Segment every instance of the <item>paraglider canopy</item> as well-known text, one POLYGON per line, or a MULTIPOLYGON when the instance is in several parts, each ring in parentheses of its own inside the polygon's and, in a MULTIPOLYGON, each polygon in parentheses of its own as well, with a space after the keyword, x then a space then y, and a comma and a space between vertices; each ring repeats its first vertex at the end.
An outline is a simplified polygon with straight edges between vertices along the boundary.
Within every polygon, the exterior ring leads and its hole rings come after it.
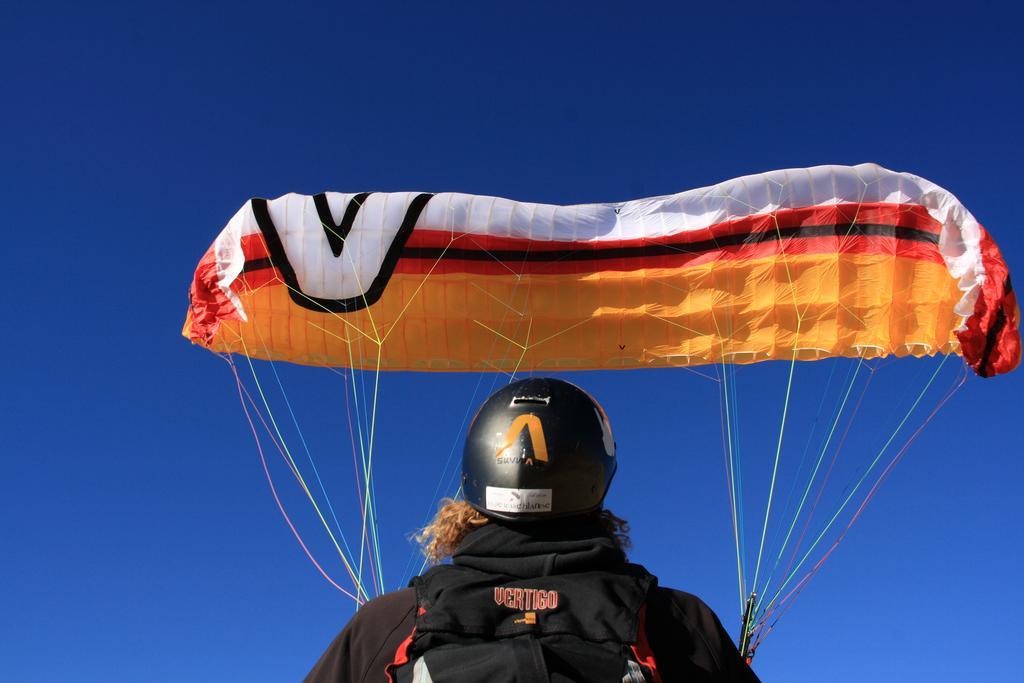
POLYGON ((1012 370, 1021 358, 1017 307, 1005 263, 990 236, 952 194, 919 177, 867 164, 787 170, 749 176, 680 194, 609 204, 555 206, 455 193, 337 193, 250 200, 234 216, 200 262, 194 278, 184 335, 214 350, 313 365, 422 370, 539 370, 684 366, 720 361, 747 363, 776 359, 961 354, 978 374, 988 376, 1012 370), (378 347, 381 353, 357 358, 350 351, 354 339, 378 347), (505 353, 509 343, 520 353, 505 353))

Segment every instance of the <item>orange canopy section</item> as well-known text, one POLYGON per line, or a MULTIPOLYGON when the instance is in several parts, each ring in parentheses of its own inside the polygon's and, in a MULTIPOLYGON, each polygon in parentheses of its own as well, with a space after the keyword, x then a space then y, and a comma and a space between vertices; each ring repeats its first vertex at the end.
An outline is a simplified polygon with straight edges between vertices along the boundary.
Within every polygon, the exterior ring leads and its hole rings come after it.
POLYGON ((1020 360, 1019 315, 1005 262, 988 234, 950 193, 919 177, 865 164, 775 171, 669 196, 606 204, 553 206, 456 193, 337 193, 250 200, 234 216, 198 264, 183 334, 214 351, 306 364, 371 369, 513 371, 684 366, 715 362, 748 363, 775 359, 960 354, 983 377, 1013 370, 1020 360))

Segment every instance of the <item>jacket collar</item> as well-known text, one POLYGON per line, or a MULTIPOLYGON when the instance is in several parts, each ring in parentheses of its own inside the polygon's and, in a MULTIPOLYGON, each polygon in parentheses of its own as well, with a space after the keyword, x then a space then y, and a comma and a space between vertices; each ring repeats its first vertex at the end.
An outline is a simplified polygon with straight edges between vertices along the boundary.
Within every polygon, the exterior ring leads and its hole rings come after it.
POLYGON ((452 557, 453 564, 492 573, 524 578, 596 570, 613 571, 620 570, 626 565, 626 557, 599 523, 588 517, 572 517, 541 522, 511 523, 493 521, 467 535, 452 557))

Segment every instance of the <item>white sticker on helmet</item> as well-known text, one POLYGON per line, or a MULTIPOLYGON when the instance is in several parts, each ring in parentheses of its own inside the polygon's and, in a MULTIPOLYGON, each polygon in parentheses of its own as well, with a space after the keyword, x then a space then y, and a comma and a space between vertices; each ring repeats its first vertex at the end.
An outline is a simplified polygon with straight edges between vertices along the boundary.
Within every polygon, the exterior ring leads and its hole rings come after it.
POLYGON ((525 513, 550 512, 552 508, 552 489, 518 489, 487 486, 485 505, 486 509, 498 512, 525 513))

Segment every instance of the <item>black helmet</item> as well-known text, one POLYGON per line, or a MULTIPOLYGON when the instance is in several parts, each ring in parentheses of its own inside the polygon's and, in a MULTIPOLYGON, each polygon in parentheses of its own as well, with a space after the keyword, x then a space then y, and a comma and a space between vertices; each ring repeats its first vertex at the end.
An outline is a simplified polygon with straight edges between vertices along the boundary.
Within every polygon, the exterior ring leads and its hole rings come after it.
POLYGON ((595 399, 574 384, 551 378, 530 378, 511 383, 494 394, 482 405, 470 426, 463 455, 462 484, 465 501, 487 516, 508 520, 528 520, 566 516, 588 512, 600 508, 616 469, 615 445, 607 416, 595 399))

